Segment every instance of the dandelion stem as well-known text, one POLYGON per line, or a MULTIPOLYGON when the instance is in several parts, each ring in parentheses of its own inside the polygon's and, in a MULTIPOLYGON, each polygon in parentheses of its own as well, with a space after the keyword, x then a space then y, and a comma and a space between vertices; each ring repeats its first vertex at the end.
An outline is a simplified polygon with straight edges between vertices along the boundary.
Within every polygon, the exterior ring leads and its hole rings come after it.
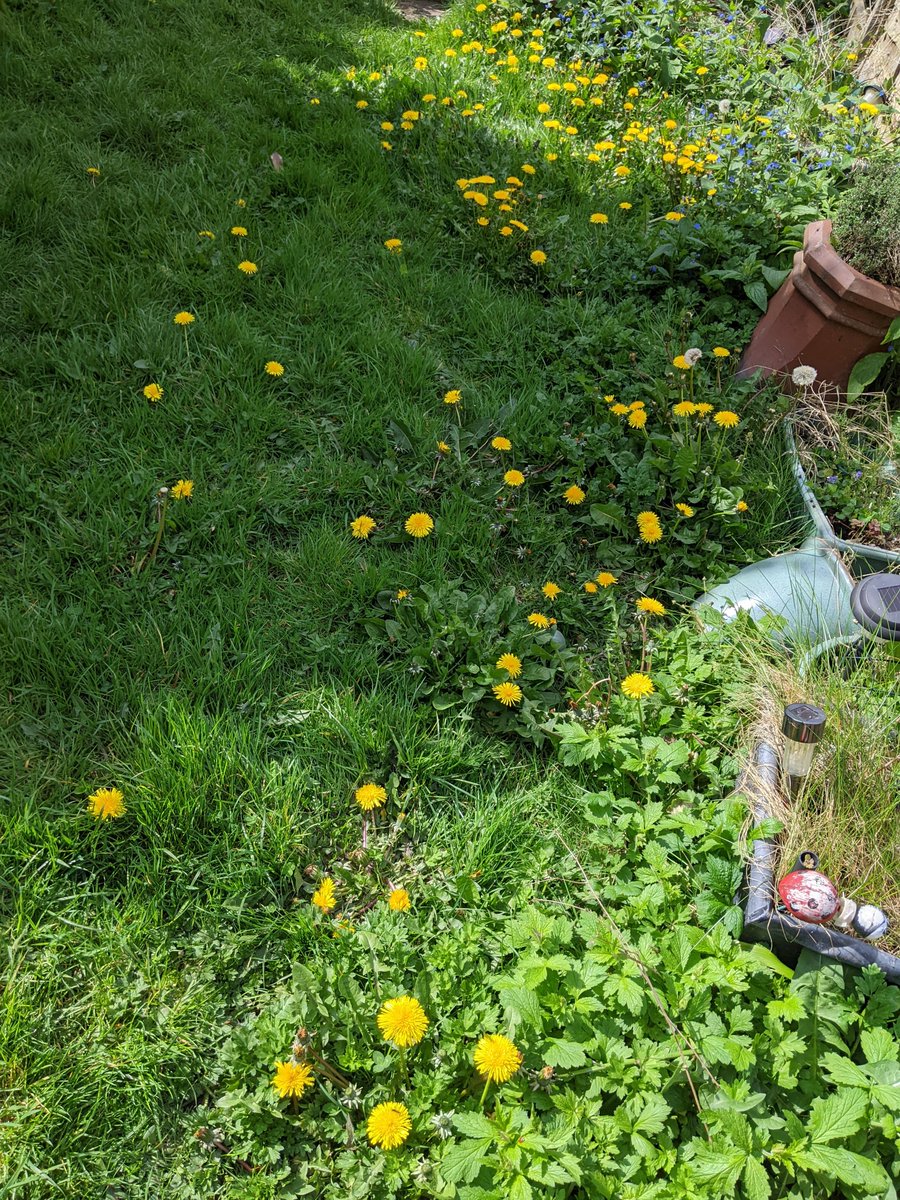
POLYGON ((485 1081, 484 1086, 479 1103, 479 1108, 483 1108, 490 1084, 490 1080, 489 1079, 485 1081))
POLYGON ((164 487, 157 494, 157 501, 159 509, 158 525, 154 542, 151 548, 134 570, 134 574, 139 573, 147 563, 153 563, 159 548, 164 528, 166 511, 169 499, 169 489, 164 487))

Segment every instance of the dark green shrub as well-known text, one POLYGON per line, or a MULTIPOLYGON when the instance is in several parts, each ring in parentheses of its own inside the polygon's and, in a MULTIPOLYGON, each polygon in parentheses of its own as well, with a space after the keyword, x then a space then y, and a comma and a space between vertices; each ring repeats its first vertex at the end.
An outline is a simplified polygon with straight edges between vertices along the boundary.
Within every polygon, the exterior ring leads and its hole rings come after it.
POLYGON ((835 212, 833 227, 834 245, 849 264, 873 279, 891 286, 900 286, 900 162, 875 164, 857 173, 852 184, 840 199, 835 212))

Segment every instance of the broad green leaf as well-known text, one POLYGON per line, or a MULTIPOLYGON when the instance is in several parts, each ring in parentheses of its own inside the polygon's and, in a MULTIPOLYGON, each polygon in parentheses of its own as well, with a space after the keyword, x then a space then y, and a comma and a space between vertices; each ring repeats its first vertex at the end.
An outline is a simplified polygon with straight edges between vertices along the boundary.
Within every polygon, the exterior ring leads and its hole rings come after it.
POLYGON ((514 1022, 537 1026, 541 1024, 541 1008, 536 994, 525 987, 510 987, 499 990, 499 998, 501 1003, 514 1022))
POLYGON ((751 301, 764 312, 767 310, 768 298, 765 284, 761 281, 755 280, 751 282, 744 284, 744 292, 751 301))
POLYGON ((481 1113, 469 1112, 461 1112, 454 1115, 452 1122, 455 1128, 467 1137, 472 1138, 495 1138, 497 1131, 492 1122, 481 1113))
POLYGON ((847 391, 847 398, 850 403, 855 402, 864 389, 870 385, 879 375, 889 356, 887 352, 877 352, 863 357, 855 365, 850 374, 847 391))
POLYGON ((747 956, 763 967, 789 979, 793 978, 794 970, 785 964, 767 947, 759 943, 755 943, 747 952, 747 956))
POLYGON ((699 1181, 708 1183, 713 1186, 718 1194, 731 1192, 747 1161, 747 1157, 743 1151, 733 1148, 723 1150, 712 1147, 700 1146, 691 1165, 692 1172, 699 1181))
POLYGON ((522 1175, 517 1175, 510 1186, 507 1195, 508 1200, 531 1200, 533 1193, 531 1186, 527 1179, 522 1175))
POLYGON ((666 1119, 671 1111, 670 1107, 660 1095, 649 1094, 641 1098, 640 1106, 632 1117, 631 1132, 652 1135, 660 1133, 665 1126, 666 1119))
POLYGON ((818 1144, 847 1139, 860 1129, 864 1120, 868 1103, 867 1097, 858 1090, 843 1088, 825 1098, 818 1098, 813 1102, 807 1126, 808 1133, 813 1142, 818 1144))
POLYGON ((778 269, 762 265, 761 272, 766 281, 773 290, 777 290, 781 285, 790 273, 791 268, 778 269))
POLYGON ((792 1156, 795 1163, 803 1169, 835 1178, 845 1184, 864 1188, 867 1195, 882 1195, 889 1185, 889 1180, 882 1167, 871 1160, 841 1147, 835 1147, 818 1144, 809 1146, 806 1150, 795 1151, 792 1156))
POLYGON ((825 1071, 827 1080, 835 1085, 842 1085, 860 1088, 867 1088, 871 1085, 869 1078, 862 1069, 850 1060, 833 1052, 827 1052, 821 1056, 820 1064, 825 1071))
POLYGON ((888 1060, 897 1062, 900 1049, 900 1043, 885 1029, 864 1029, 860 1037, 863 1052, 868 1063, 873 1063, 888 1060))
POLYGON ((900 338, 900 315, 892 321, 882 342, 882 344, 886 345, 895 340, 900 338))
POLYGON ((552 1040, 543 1054, 544 1060, 548 1065, 556 1067, 578 1067, 583 1065, 586 1060, 585 1052, 579 1044, 570 1041, 560 1040, 552 1040))
POLYGON ((492 1144, 492 1139, 483 1138, 475 1140, 469 1140, 452 1146, 441 1161, 441 1174, 449 1183, 464 1182, 472 1182, 476 1177, 483 1164, 486 1151, 492 1144))
POLYGON ((768 1176, 762 1165, 755 1159, 748 1157, 744 1167, 742 1181, 747 1200, 769 1200, 771 1190, 768 1176))

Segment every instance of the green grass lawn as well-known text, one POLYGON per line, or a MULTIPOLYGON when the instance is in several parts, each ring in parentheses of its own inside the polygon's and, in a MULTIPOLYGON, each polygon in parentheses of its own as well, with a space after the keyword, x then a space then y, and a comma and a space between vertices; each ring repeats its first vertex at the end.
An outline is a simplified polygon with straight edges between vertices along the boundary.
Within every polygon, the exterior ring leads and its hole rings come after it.
POLYGON ((577 439, 608 393, 627 394, 637 379, 678 398, 669 363, 697 335, 737 350, 756 316, 743 294, 639 276, 642 251, 627 239, 600 241, 586 218, 598 202, 575 165, 546 180, 548 272, 459 235, 457 176, 541 159, 524 112, 527 82, 511 79, 506 119, 413 133, 415 149, 384 151, 375 115, 358 108, 345 76, 352 66, 386 73, 382 104, 396 115, 419 100, 410 77, 383 64, 418 51, 413 29, 375 0, 299 6, 291 0, 87 0, 77 5, 10 2, 0 10, 4 78, 3 349, 2 739, 5 827, 0 846, 8 958, 0 1019, 0 1194, 11 1197, 134 1198, 180 1194, 172 1173, 196 1127, 195 1107, 217 1095, 213 1064, 223 1041, 317 945, 310 882, 360 843, 353 788, 372 778, 386 783, 425 873, 477 878, 482 905, 496 908, 542 870, 539 850, 553 832, 583 837, 577 802, 589 780, 540 748, 492 733, 468 713, 436 711, 416 671, 398 664, 383 630, 398 592, 453 582, 488 597, 509 585, 528 612, 548 579, 564 586, 560 619, 590 679, 640 667, 641 634, 609 597, 585 598, 582 584, 602 568, 619 573, 629 596, 651 591, 678 606, 738 564, 792 543, 796 534, 785 473, 756 424, 741 490, 725 497, 722 537, 684 543, 685 569, 622 535, 613 516, 590 528, 546 492, 498 497, 497 477, 507 467, 540 468, 560 491, 584 457, 577 439), (107 785, 123 789, 127 813, 120 821, 92 822, 86 797, 107 785), (190 479, 193 498, 170 501, 157 552, 157 492, 190 479), (438 515, 436 535, 414 542, 401 527, 416 510, 438 515), (349 521, 370 511, 379 524, 371 544, 350 537, 349 521), (515 456, 501 463, 488 444, 496 433, 512 438, 515 456), (748 495, 752 516, 738 522, 733 500, 748 495), (453 387, 463 391, 461 414, 441 400, 453 387), (172 320, 182 310, 197 318, 183 329, 172 320))

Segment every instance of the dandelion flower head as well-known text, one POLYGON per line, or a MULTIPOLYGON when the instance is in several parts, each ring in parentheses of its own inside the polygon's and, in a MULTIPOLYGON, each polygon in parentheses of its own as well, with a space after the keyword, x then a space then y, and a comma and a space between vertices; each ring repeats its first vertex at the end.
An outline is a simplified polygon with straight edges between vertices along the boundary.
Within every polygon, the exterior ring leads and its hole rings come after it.
POLYGON ((284 366, 279 361, 271 360, 265 363, 265 370, 267 374, 274 377, 278 377, 284 375, 284 366))
POLYGON ((520 1068, 523 1060, 520 1052, 512 1041, 502 1035, 490 1034, 482 1037, 477 1044, 474 1053, 474 1063, 481 1077, 495 1084, 507 1082, 520 1068))
POLYGON ((400 239, 392 238, 385 240, 384 245, 390 253, 402 253, 402 243, 400 239))
POLYGON ((516 655, 510 653, 504 653, 498 659, 495 665, 497 669, 506 671, 512 679, 516 677, 521 673, 522 666, 521 661, 516 655))
POLYGON ((677 355, 672 361, 675 367, 681 370, 690 370, 692 365, 684 355, 677 355))
POLYGON ((419 1001, 413 997, 403 995, 386 1001, 377 1015, 377 1025, 383 1037, 397 1046, 403 1048, 415 1045, 422 1039, 429 1025, 429 1021, 419 1001))
POLYGON ((376 523, 370 516, 363 514, 354 519, 350 525, 351 533, 354 538, 362 540, 367 539, 376 527, 376 523))
POLYGON ((96 818, 105 820, 122 816, 126 810, 123 793, 119 788, 99 788, 88 797, 88 811, 96 818))
POLYGON ((628 698, 639 700, 654 693, 655 689, 652 680, 648 675, 640 673, 632 673, 623 680, 620 685, 622 693, 628 698))
POLYGON ((403 888, 392 888, 389 893, 388 900, 388 905, 390 910, 396 912, 404 912, 409 910, 410 906, 410 898, 407 890, 403 888))
POLYGON ((647 420, 647 413, 642 409, 638 409, 631 412, 628 419, 628 425, 634 428, 641 429, 645 427, 647 420))
POLYGON ((354 797, 359 806, 366 812, 383 806, 387 798, 386 788, 370 782, 356 789, 354 797))
POLYGON ((690 505, 683 503, 676 503, 675 508, 680 514, 686 517, 693 517, 695 514, 695 509, 690 505))
POLYGON ((525 477, 523 473, 515 469, 510 469, 504 473, 503 480, 506 485, 510 487, 519 487, 523 485, 525 481, 525 477))
POLYGON ((272 1084, 282 1097, 300 1098, 313 1083, 313 1072, 306 1063, 286 1062, 275 1062, 276 1072, 272 1084))
POLYGON ((185 326, 192 324, 196 319, 194 315, 187 311, 181 311, 174 316, 173 320, 176 325, 185 326))
POLYGON ((616 575, 609 572, 600 572, 596 577, 596 581, 601 587, 606 588, 618 582, 616 575))
POLYGON ((325 877, 318 888, 314 893, 311 899, 311 903, 322 911, 326 913, 336 906, 336 902, 334 881, 329 877, 325 877))
POLYGON ((419 539, 428 536, 434 528, 434 522, 432 518, 429 514, 422 512, 410 514, 405 523, 404 528, 409 535, 419 539))
POLYGON ((546 615, 539 612, 532 612, 527 618, 527 620, 534 628, 545 629, 549 627, 550 622, 546 615))
POLYGON ((577 485, 571 485, 563 494, 566 503, 570 505, 579 505, 585 500, 586 496, 585 492, 577 485))
POLYGON ((157 402, 162 398, 164 391, 161 386, 155 383, 150 383, 144 387, 143 394, 150 402, 157 402))
POLYGON ((539 249, 531 251, 530 258, 531 262, 537 265, 545 264, 547 260, 547 256, 545 252, 539 249))
POLYGON ((517 684, 509 682, 504 682, 493 686, 492 690, 495 697, 500 703, 507 707, 511 707, 520 702, 523 695, 521 688, 517 684))
POLYGON ((800 387, 809 387, 813 385, 817 378, 817 372, 815 368, 808 366, 802 365, 795 368, 792 372, 791 378, 794 385, 800 387))
POLYGON ((175 500, 191 499, 194 485, 192 480, 187 480, 179 479, 172 489, 172 495, 175 500))
POLYGON ((725 358, 730 356, 730 350, 720 346, 714 346, 712 352, 716 358, 725 358))
POLYGON ((492 439, 491 444, 492 448, 499 451, 508 451, 512 449, 512 442, 507 438, 502 436, 498 436, 492 439))
POLYGON ((251 276, 256 274, 258 270, 257 266, 253 261, 245 260, 238 264, 238 269, 247 276, 251 276))
POLYGON ((692 415, 697 411, 697 407, 692 401, 682 401, 673 406, 673 414, 679 417, 684 417, 692 415))
POLYGON ((444 403, 451 405, 459 404, 461 400, 461 392, 458 388, 448 391, 444 394, 444 403))
POLYGON ((541 589, 544 596, 552 602, 560 593, 561 589, 557 584, 549 580, 541 589))
POLYGON ((740 419, 738 415, 732 411, 728 410, 722 410, 715 413, 712 420, 719 426, 725 428, 733 427, 738 425, 740 419))
POLYGON ((239 237, 243 237, 247 236, 247 231, 246 227, 240 226, 233 226, 230 231, 232 235, 239 237))
POLYGON ((666 611, 665 606, 659 601, 653 598, 644 596, 639 598, 636 602, 637 611, 659 616, 665 615, 666 611))
POLYGON ((699 362, 702 357, 702 351, 698 348, 691 348, 685 351, 684 357, 691 367, 695 366, 699 362))
POLYGON ((372 1145, 379 1146, 386 1150, 394 1149, 402 1145, 407 1139, 412 1129, 411 1121, 407 1108, 399 1102, 389 1101, 377 1105, 369 1115, 366 1126, 367 1137, 372 1145))

